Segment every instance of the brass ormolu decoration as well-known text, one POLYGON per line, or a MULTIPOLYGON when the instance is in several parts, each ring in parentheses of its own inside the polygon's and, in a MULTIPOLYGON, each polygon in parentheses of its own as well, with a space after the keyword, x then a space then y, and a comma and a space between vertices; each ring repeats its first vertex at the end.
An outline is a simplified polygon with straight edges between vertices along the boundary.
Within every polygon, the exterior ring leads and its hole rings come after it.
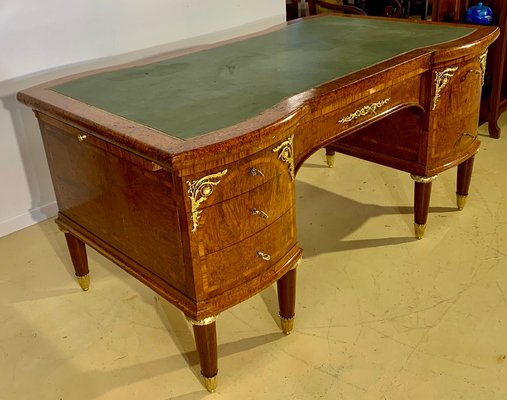
POLYGON ((339 120, 338 123, 344 123, 352 121, 362 116, 368 115, 368 114, 372 113, 376 116, 376 110, 386 104, 390 101, 390 97, 389 97, 374 103, 370 104, 363 107, 357 110, 345 117, 339 120))
POLYGON ((411 178, 416 182, 421 183, 429 183, 437 179, 438 175, 435 175, 427 177, 410 174, 411 178))
POLYGON ((294 161, 293 154, 293 134, 291 137, 287 138, 287 140, 283 142, 278 146, 271 151, 275 152, 279 152, 278 158, 284 162, 288 164, 289 173, 291 177, 292 181, 294 181, 295 177, 294 161))
POLYGON ((90 286, 90 279, 89 274, 87 274, 83 276, 76 276, 77 279, 79 284, 83 291, 88 291, 90 286))
POLYGON ((422 238, 424 235, 426 227, 426 224, 420 224, 414 223, 415 235, 418 240, 422 239, 422 238))
POLYGON ((213 192, 214 187, 220 183, 219 179, 225 175, 228 172, 226 168, 224 171, 206 176, 198 180, 192 181, 194 182, 186 181, 189 186, 188 192, 191 202, 191 207, 192 213, 191 217, 193 226, 191 232, 195 232, 198 226, 199 217, 202 212, 199 208, 200 206, 213 192))
POLYGON ((292 332, 294 324, 294 317, 289 318, 285 318, 281 316, 280 315, 280 319, 282 331, 285 335, 289 335, 292 332))
POLYGON ((255 208, 252 209, 252 213, 254 216, 258 216, 264 219, 268 219, 269 217, 269 215, 263 211, 259 210, 255 208))
POLYGON ((265 261, 267 261, 271 260, 271 256, 268 254, 260 251, 256 251, 258 252, 256 253, 258 257, 265 261))
POLYGON ((254 176, 256 176, 254 175, 264 176, 264 173, 261 173, 263 172, 254 167, 253 166, 250 170, 250 174, 254 176))
POLYGON ((481 66, 482 76, 482 85, 484 85, 485 81, 485 75, 487 58, 488 50, 486 50, 479 58, 481 66))
POLYGON ((439 100, 441 91, 448 83, 450 79, 454 74, 458 67, 451 67, 439 72, 435 70, 435 93, 433 99, 433 103, 432 110, 435 110, 439 100))
POLYGON ((466 205, 467 195, 464 195, 456 194, 456 198, 458 210, 462 211, 465 206, 466 205))
POLYGON ((206 318, 199 320, 195 320, 191 318, 187 317, 187 319, 192 325, 201 326, 205 326, 213 323, 216 322, 218 315, 213 316, 207 317, 206 318))

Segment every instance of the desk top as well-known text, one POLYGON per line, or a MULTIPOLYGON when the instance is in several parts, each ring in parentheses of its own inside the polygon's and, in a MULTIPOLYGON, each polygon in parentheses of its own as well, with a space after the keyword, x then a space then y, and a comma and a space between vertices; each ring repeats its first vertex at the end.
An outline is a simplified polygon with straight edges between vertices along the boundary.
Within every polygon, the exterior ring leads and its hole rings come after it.
POLYGON ((400 21, 342 17, 334 15, 308 19, 288 25, 281 29, 224 45, 157 62, 95 74, 52 87, 54 91, 145 126, 153 128, 179 139, 187 139, 235 125, 260 114, 284 99, 417 48, 430 46, 457 39, 473 32, 476 28, 410 23, 400 21))
MULTIPOLYGON (((431 96, 433 77, 425 73, 437 67, 441 69, 481 55, 498 34, 498 28, 481 26, 460 26, 356 16, 315 16, 284 24, 267 31, 201 48, 160 55, 128 64, 63 78, 18 92, 18 100, 45 116, 55 119, 145 158, 169 171, 177 171, 181 176, 209 169, 213 164, 224 165, 269 147, 280 138, 289 136, 323 114, 338 113, 347 115, 369 102, 379 101, 375 95, 382 92, 389 98, 390 87, 400 86, 400 92, 389 102, 389 112, 401 107, 417 105, 424 108, 423 103, 431 96), (401 88, 402 82, 418 76, 416 86, 401 88)), ((300 149, 318 145, 342 134, 343 126, 338 133, 335 122, 324 130, 331 136, 309 143, 310 136, 301 137, 300 149)))

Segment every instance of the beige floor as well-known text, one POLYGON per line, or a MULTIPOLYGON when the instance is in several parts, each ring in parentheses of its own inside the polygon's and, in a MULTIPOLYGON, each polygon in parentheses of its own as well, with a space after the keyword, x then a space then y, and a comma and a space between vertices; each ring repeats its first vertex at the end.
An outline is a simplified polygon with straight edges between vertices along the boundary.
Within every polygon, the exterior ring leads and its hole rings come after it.
POLYGON ((275 287, 268 289, 248 301, 223 313, 219 319, 220 384, 217 393, 209 395, 200 384, 191 328, 177 310, 102 257, 89 251, 93 288, 85 294, 76 288, 64 239, 52 221, 47 221, 0 239, 1 268, 0 289, 0 400, 34 399, 122 399, 321 399, 374 400, 457 399, 489 400, 507 399, 507 112, 501 117, 505 136, 499 140, 489 139, 481 126, 483 145, 477 157, 468 205, 461 213, 455 210, 454 190, 455 170, 447 171, 435 181, 426 237, 419 242, 412 237, 412 181, 406 174, 340 155, 334 169, 323 168, 324 155, 320 152, 309 159, 298 175, 297 188, 299 240, 306 253, 298 275, 297 318, 294 332, 285 338, 278 329, 275 287))

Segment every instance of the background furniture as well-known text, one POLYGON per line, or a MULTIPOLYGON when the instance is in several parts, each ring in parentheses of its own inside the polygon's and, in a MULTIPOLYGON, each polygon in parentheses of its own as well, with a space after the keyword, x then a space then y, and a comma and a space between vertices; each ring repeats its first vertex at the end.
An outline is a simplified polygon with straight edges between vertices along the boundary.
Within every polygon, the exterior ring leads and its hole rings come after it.
POLYGON ((340 5, 321 0, 308 0, 308 5, 309 15, 316 15, 318 12, 318 7, 327 11, 339 12, 343 12, 349 14, 366 15, 366 12, 360 7, 358 7, 363 4, 361 3, 358 4, 359 6, 353 5, 347 4, 340 5))
MULTIPOLYGON (((498 124, 498 119, 502 112, 507 111, 507 64, 505 61, 505 56, 507 49, 507 36, 505 32, 507 28, 507 1, 503 0, 483 0, 483 4, 491 7, 495 15, 494 24, 500 27, 500 35, 496 42, 491 46, 488 55, 485 82, 482 98, 480 118, 481 122, 488 122, 489 135, 494 138, 499 138, 501 134, 498 124)), ((456 22, 465 22, 464 18, 467 8, 477 4, 477 1, 467 0, 433 0, 432 17, 433 21, 456 22)))
MULTIPOLYGON (((342 0, 340 5, 361 8, 366 14, 379 16, 394 17, 399 18, 411 16, 411 9, 415 6, 420 8, 421 19, 425 20, 427 18, 428 10, 429 0, 384 0, 380 1, 364 0, 342 0)), ((318 9, 314 6, 317 5, 322 9, 340 11, 345 11, 336 6, 338 2, 315 0, 307 0, 310 10, 310 15, 314 15, 318 9)), ((287 19, 292 19, 293 13, 291 13, 291 17, 287 19)))

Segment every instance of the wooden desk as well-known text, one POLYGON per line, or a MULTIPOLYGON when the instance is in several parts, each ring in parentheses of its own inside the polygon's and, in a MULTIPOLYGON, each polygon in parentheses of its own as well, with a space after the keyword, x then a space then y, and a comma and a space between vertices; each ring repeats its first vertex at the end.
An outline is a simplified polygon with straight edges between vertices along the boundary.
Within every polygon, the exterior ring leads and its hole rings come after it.
POLYGON ((498 32, 493 28, 444 26, 369 18, 326 16, 290 23, 267 32, 201 49, 161 56, 128 65, 63 79, 20 92, 17 99, 34 109, 40 125, 59 207, 58 225, 64 231, 75 270, 83 290, 89 285, 85 244, 90 245, 183 311, 194 325, 195 338, 206 386, 211 392, 216 387, 217 363, 215 317, 222 311, 241 302, 277 281, 282 329, 287 334, 292 328, 295 302, 296 266, 303 255, 296 238, 294 183, 296 172, 306 158, 333 140, 391 116, 416 111, 421 129, 412 138, 426 151, 415 161, 422 174, 428 169, 427 155, 435 153, 450 163, 459 163, 477 150, 476 126, 482 69, 480 59, 498 32), (427 137, 436 138, 431 148, 427 137), (435 84, 436 74, 443 79, 435 84))

